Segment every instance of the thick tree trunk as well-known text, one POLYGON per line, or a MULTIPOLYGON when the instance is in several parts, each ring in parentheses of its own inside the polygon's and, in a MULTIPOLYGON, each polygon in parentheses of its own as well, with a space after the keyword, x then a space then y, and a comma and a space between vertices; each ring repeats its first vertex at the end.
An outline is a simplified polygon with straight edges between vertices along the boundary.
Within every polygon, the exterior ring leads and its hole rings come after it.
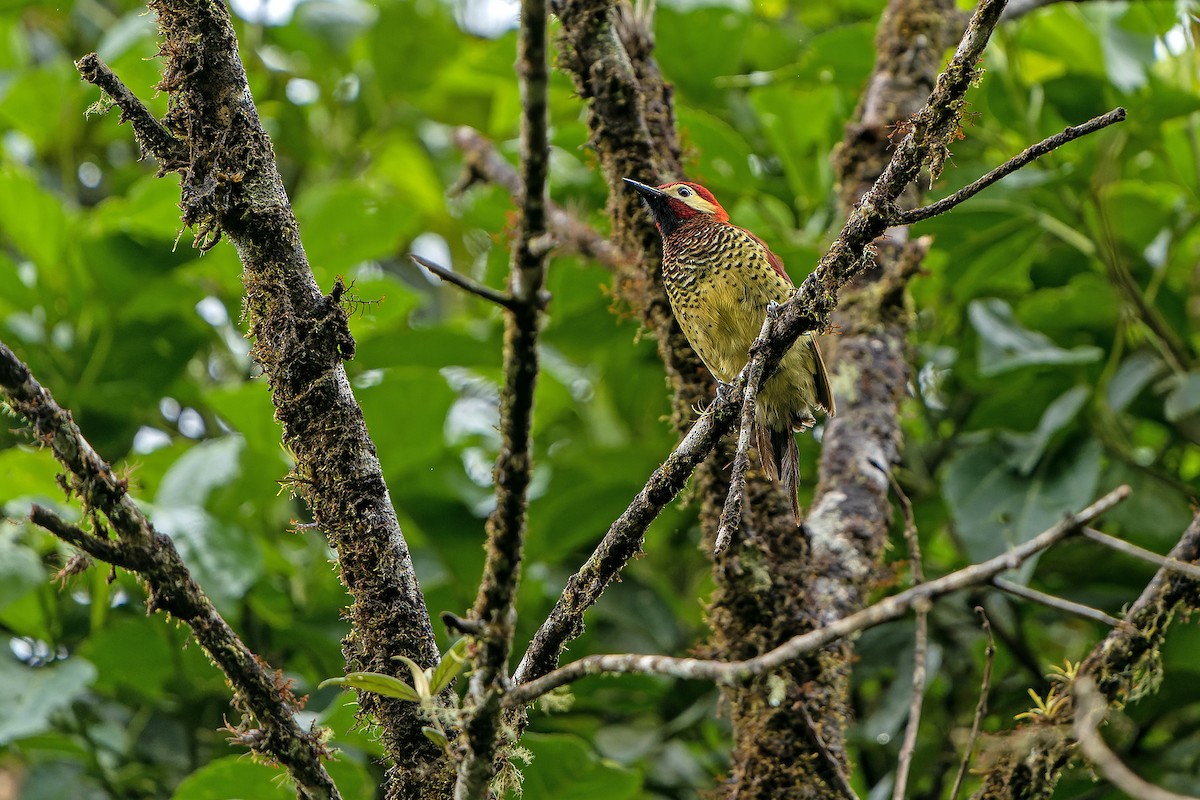
MULTIPOLYGON (((716 564, 717 591, 712 604, 713 653, 725 658, 747 658, 771 649, 796 633, 818 627, 862 608, 867 587, 875 576, 890 526, 889 471, 898 458, 901 440, 899 414, 909 377, 905 347, 909 326, 903 300, 905 280, 917 269, 925 248, 920 243, 904 244, 907 231, 893 231, 888 244, 880 243, 875 268, 847 293, 835 318, 842 335, 833 339, 827 355, 840 414, 825 425, 818 489, 802 529, 797 531, 778 492, 759 478, 750 482, 749 518, 739 545, 716 564)), ((845 751, 845 732, 852 719, 848 688, 854 646, 844 640, 772 677, 726 693, 734 729, 732 764, 724 795, 733 798, 844 798, 852 768, 845 751)), ((918 110, 931 92, 945 50, 960 32, 946 22, 956 17, 953 4, 944 0, 896 0, 889 5, 878 28, 876 67, 837 155, 843 211, 848 211, 888 163, 891 126, 918 110)), ((715 531, 727 485, 716 470, 706 471, 704 522, 707 531, 715 531)))

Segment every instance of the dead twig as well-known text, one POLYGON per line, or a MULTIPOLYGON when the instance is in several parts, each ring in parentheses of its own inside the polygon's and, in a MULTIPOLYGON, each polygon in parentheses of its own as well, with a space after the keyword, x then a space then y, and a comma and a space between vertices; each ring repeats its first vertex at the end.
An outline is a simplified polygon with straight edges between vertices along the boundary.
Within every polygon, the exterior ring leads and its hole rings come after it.
POLYGON ((1035 160, 1072 141, 1124 120, 1126 116, 1125 109, 1119 107, 1082 124, 1070 127, 1033 145, 980 178, 951 195, 930 205, 899 213, 896 224, 909 225, 944 213, 974 196, 984 189, 1035 160))
POLYGON ((996 651, 990 623, 984 609, 980 606, 976 606, 975 611, 980 617, 982 629, 986 635, 987 643, 985 650, 985 663, 978 700, 968 740, 954 782, 949 800, 957 800, 977 741, 983 719, 987 712, 992 670, 996 651))
POLYGON ((408 257, 415 263, 448 282, 471 294, 510 310, 516 306, 516 300, 508 293, 493 289, 477 282, 451 269, 438 264, 416 254, 409 253, 408 257))
POLYGON ((738 685, 775 670, 850 634, 899 618, 919 604, 927 604, 946 594, 986 582, 999 573, 1018 567, 1032 556, 1077 533, 1085 525, 1128 497, 1130 492, 1129 486, 1121 486, 1027 542, 987 561, 976 564, 906 590, 823 627, 793 637, 778 647, 751 659, 730 662, 654 655, 624 654, 589 656, 515 688, 503 701, 510 706, 527 704, 554 689, 588 676, 607 673, 664 675, 683 679, 706 680, 723 685, 738 685))
POLYGON ((1126 766, 1106 744, 1097 730, 1105 715, 1107 706, 1094 681, 1089 676, 1082 676, 1073 683, 1073 694, 1075 702, 1074 733, 1080 748, 1099 773, 1115 787, 1129 797, 1141 800, 1198 800, 1195 796, 1177 794, 1145 781, 1126 766))
MULTIPOLYGON (((929 602, 922 602, 914 605, 916 617, 911 698, 909 713, 898 761, 893 792, 893 800, 903 800, 907 791, 908 776, 915 751, 924 697, 926 689, 929 602)), ((904 535, 909 552, 912 587, 925 583, 918 532, 911 502, 892 473, 887 471, 894 492, 900 500, 905 522, 904 535)))
POLYGON ((1044 593, 1002 578, 996 577, 991 583, 1002 591, 1042 605, 1115 627, 1121 624, 1120 620, 1098 609, 1044 593))

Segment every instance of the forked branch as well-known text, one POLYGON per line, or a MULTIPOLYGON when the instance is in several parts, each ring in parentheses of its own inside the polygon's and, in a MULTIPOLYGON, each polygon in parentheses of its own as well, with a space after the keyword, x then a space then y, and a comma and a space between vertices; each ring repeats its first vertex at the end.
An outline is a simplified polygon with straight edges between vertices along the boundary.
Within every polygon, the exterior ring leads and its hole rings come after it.
POLYGON ((1023 544, 989 560, 964 568, 938 579, 919 584, 821 628, 798 635, 776 648, 754 658, 734 662, 649 655, 624 654, 589 656, 514 689, 505 699, 507 705, 526 704, 557 688, 588 676, 608 673, 664 675, 682 679, 706 680, 725 685, 736 685, 773 671, 819 649, 838 639, 901 617, 915 607, 955 591, 985 583, 1002 572, 1017 568, 1032 556, 1081 531, 1083 527, 1128 497, 1130 492, 1129 486, 1120 486, 1087 507, 1023 544))
POLYGON ((7 346, 0 342, 0 392, 11 409, 26 420, 37 443, 49 448, 67 470, 66 485, 98 523, 101 515, 115 531, 117 538, 110 538, 101 531, 88 532, 68 523, 47 509, 34 506, 31 521, 94 557, 137 573, 148 585, 148 609, 165 611, 189 625, 195 638, 235 688, 234 702, 242 713, 259 720, 256 728, 244 723, 237 729, 251 749, 282 764, 294 780, 302 798, 336 800, 341 796, 321 761, 329 754, 318 731, 305 731, 297 721, 298 704, 280 673, 270 671, 265 662, 246 647, 193 579, 170 538, 158 532, 128 493, 125 484, 87 442, 67 411, 62 408, 7 346))
MULTIPOLYGON (((895 203, 905 188, 919 175, 923 165, 939 171, 951 141, 961 125, 959 115, 965 93, 976 76, 976 65, 1005 5, 1004 0, 983 0, 976 10, 955 54, 940 76, 926 105, 913 118, 907 134, 897 146, 886 169, 861 199, 825 256, 789 301, 783 304, 764 345, 763 383, 773 375, 786 352, 803 333, 827 327, 841 289, 872 262, 871 242, 901 219, 895 203)), ((751 368, 748 364, 728 391, 714 401, 613 524, 587 562, 569 580, 553 611, 537 632, 513 678, 517 684, 529 682, 553 670, 566 643, 583 631, 583 614, 640 549, 648 526, 676 495, 723 434, 731 430, 737 418, 751 368)))

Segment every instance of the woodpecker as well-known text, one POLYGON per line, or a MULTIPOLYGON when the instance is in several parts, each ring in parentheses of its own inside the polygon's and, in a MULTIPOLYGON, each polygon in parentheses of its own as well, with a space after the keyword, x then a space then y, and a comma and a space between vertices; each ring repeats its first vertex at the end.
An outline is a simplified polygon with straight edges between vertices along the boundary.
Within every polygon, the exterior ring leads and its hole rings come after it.
MULTIPOLYGON (((692 182, 675 182, 653 187, 625 177, 650 212, 663 239, 663 282, 674 314, 687 339, 713 376, 723 385, 733 381, 748 361, 748 350, 759 333, 769 304, 788 300, 795 289, 780 260, 759 237, 729 222, 729 216, 708 189, 692 182)), ((813 407, 833 416, 836 410, 826 368, 815 338, 809 333, 786 354, 777 373, 761 388, 756 409, 755 432, 760 461, 768 477, 779 481, 790 500, 797 523, 801 520, 796 486, 799 478, 799 455, 793 432, 805 430, 814 424, 813 407)))

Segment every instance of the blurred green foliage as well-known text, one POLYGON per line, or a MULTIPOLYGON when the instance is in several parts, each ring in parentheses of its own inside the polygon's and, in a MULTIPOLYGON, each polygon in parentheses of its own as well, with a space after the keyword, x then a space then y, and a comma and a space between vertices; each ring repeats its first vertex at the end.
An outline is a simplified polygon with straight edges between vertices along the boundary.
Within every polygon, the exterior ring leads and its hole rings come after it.
MULTIPOLYGON (((1193 5, 1156 1, 1052 6, 1002 27, 986 55, 986 74, 971 95, 973 121, 933 194, 952 192, 1033 141, 1120 104, 1130 109, 1125 124, 1068 146, 917 231, 935 236, 926 274, 914 281, 913 396, 905 411, 906 450, 900 476, 915 505, 929 573, 940 574, 1027 538, 1101 491, 1127 481, 1135 496, 1107 520, 1113 532, 1162 552, 1187 524, 1200 470, 1200 381, 1196 263, 1200 262, 1200 99, 1193 5)), ((84 116, 99 94, 79 80, 70 62, 93 49, 160 115, 153 20, 131 0, 81 0, 73 4, 7 3, 0 13, 0 334, 69 409, 98 450, 129 475, 134 490, 246 642, 311 696, 306 713, 333 729, 341 755, 332 771, 347 797, 368 797, 379 779, 378 746, 353 726, 349 695, 315 686, 341 670, 344 594, 322 536, 292 531, 306 511, 279 489, 290 464, 240 326, 240 265, 228 244, 201 257, 178 227, 177 178, 158 179, 114 114, 84 116)), ((326 290, 339 274, 355 281, 358 357, 347 366, 379 452, 432 612, 468 607, 482 564, 482 519, 489 509, 502 323, 496 310, 445 287, 403 258, 412 247, 496 287, 505 279, 511 200, 493 186, 450 192, 460 173, 452 126, 476 126, 513 159, 518 105, 510 6, 423 0, 238 4, 238 31, 255 98, 273 140, 317 279, 326 290)), ((0 436, 0 766, 27 798, 286 797, 273 770, 248 762, 220 730, 230 709, 223 679, 171 620, 144 614, 138 581, 98 567, 59 586, 50 579, 71 553, 21 520, 31 501, 68 513, 50 455, 32 449, 7 426, 0 436)), ((708 184, 739 223, 767 239, 800 279, 838 224, 829 158, 873 63, 872 35, 881 0, 792 5, 777 0, 752 6, 659 3, 657 53, 675 94, 692 177, 708 184)), ((603 268, 566 255, 553 261, 534 434, 537 457, 519 635, 527 638, 572 571, 672 446, 665 381, 651 342, 613 308, 603 268)), ((695 797, 723 773, 727 733, 710 687, 645 678, 582 682, 569 713, 533 715, 526 798, 695 797)), ((1000 637, 988 730, 1008 729, 1049 665, 1082 656, 1103 632, 1094 624, 981 591, 939 603, 932 617, 931 683, 912 786, 915 797, 944 797, 975 702, 983 644, 971 607, 984 602, 1000 637)), ((701 613, 711 585, 691 506, 674 503, 650 531, 645 553, 608 592, 570 652, 686 652, 705 636, 701 613)), ((1161 691, 1131 708, 1114 741, 1138 772, 1178 791, 1200 792, 1200 633, 1180 628, 1165 649, 1161 691)), ((912 623, 898 622, 862 636, 854 690, 860 720, 851 734, 860 792, 887 790, 908 700, 912 623)), ((1077 542, 1050 553, 1021 577, 1040 588, 1117 613, 1138 594, 1151 569, 1077 542)), ((552 78, 553 197, 603 229, 605 190, 587 146, 582 107, 565 75, 552 78)), ((1081 770, 1064 781, 1058 797, 1116 797, 1081 770)), ((803 439, 804 475, 815 474, 816 444, 803 439)))

